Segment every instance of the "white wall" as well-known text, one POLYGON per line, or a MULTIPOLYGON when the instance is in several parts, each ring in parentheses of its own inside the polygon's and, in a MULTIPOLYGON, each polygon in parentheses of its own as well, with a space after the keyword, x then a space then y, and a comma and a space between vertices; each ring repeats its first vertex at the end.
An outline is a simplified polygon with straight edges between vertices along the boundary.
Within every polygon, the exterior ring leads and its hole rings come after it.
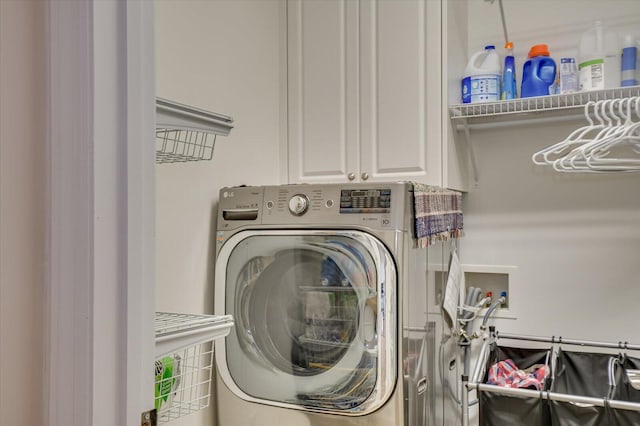
MULTIPOLYGON (((213 275, 215 210, 219 189, 224 186, 274 184, 285 183, 287 162, 279 145, 287 140, 281 130, 285 96, 286 63, 281 55, 286 54, 284 41, 286 26, 282 1, 275 0, 227 0, 197 1, 157 0, 156 5, 156 59, 157 95, 169 99, 233 117, 236 125, 228 137, 217 137, 213 160, 183 164, 157 165, 157 310, 199 313, 213 313, 213 275)), ((212 412, 187 416, 182 424, 211 425, 212 412)))
POLYGON ((43 424, 43 330, 45 239, 45 86, 44 2, 0 1, 0 115, 0 365, 2 370, 0 384, 0 425, 30 426, 43 424))
MULTIPOLYGON (((517 319, 499 319, 494 322, 500 332, 613 342, 626 341, 640 343, 640 331, 637 326, 640 293, 640 174, 624 174, 615 176, 562 174, 533 164, 530 159, 532 153, 569 134, 576 126, 565 124, 509 128, 498 131, 472 131, 480 177, 479 184, 463 197, 465 236, 460 240, 461 260, 464 264, 513 266, 517 268, 510 283, 509 314, 517 319)), ((476 409, 471 409, 472 420, 476 419, 476 409)), ((519 342, 502 341, 508 346, 519 342)))
POLYGON ((280 43, 280 2, 259 0, 251 1, 218 0, 212 1, 160 1, 156 2, 157 92, 159 96, 233 117, 235 126, 228 137, 217 137, 213 160, 189 163, 157 165, 158 290, 157 309, 208 311, 212 309, 210 271, 213 211, 221 187, 229 185, 281 184, 281 170, 287 166, 281 160, 280 143, 283 138, 280 129, 281 72, 280 43))
MULTIPOLYGON (((516 265, 519 271, 517 284, 512 290, 512 311, 519 319, 515 322, 506 321, 502 326, 512 331, 592 339, 640 341, 640 332, 633 324, 640 293, 640 263, 637 259, 640 248, 640 174, 561 174, 541 166, 534 166, 530 158, 533 153, 564 138, 573 130, 587 122, 574 121, 560 124, 541 123, 488 130, 472 130, 471 138, 475 148, 480 177, 477 188, 472 188, 466 196, 464 206, 466 235, 462 242, 463 264, 516 265)), ((594 19, 602 19, 607 24, 616 24, 621 33, 630 32, 640 37, 640 2, 620 0, 609 2, 574 0, 553 1, 537 0, 532 8, 532 2, 504 0, 504 7, 511 39, 521 40, 522 56, 515 58, 521 70, 526 51, 534 39, 549 44, 551 50, 575 55, 580 34, 594 19)), ((498 5, 478 0, 469 2, 469 51, 474 51, 489 43, 499 43, 503 38, 498 5)))
POLYGON ((464 197, 465 236, 461 241, 463 263, 486 265, 513 265, 519 267, 516 279, 510 290, 510 313, 517 317, 517 321, 506 320, 498 325, 506 331, 529 334, 552 335, 594 340, 640 342, 640 333, 636 323, 640 291, 640 174, 606 175, 561 174, 530 162, 532 153, 569 134, 574 127, 567 125, 533 126, 472 133, 480 172, 479 185, 464 197))
MULTIPOLYGON (((464 196, 465 235, 461 242, 461 260, 465 264, 517 266, 517 273, 510 289, 510 312, 517 320, 497 320, 496 325, 504 332, 594 340, 640 342, 640 331, 637 326, 640 281, 640 173, 611 175, 591 174, 562 174, 532 163, 531 154, 561 140, 573 130, 587 122, 574 121, 554 124, 546 123, 502 127, 492 130, 471 130, 471 139, 475 149, 480 181, 464 196)), ((631 31, 639 31, 640 3, 636 1, 531 1, 503 0, 511 37, 516 43, 516 58, 520 75, 526 52, 532 43, 548 43, 553 56, 575 56, 580 33, 595 19, 600 18, 631 31)), ((481 49, 484 44, 502 45, 503 38, 497 2, 492 4, 479 0, 471 0, 469 12, 469 53, 481 49)))

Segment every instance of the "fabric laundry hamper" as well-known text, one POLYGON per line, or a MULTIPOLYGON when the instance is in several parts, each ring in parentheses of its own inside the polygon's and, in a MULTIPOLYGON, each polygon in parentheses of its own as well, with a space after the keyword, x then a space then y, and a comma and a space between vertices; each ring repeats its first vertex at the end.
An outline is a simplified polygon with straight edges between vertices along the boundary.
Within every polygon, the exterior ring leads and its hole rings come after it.
MULTIPOLYGON (((559 350, 552 388, 552 392, 598 398, 629 400, 630 395, 638 399, 638 392, 633 389, 630 383, 625 383, 625 375, 622 367, 625 362, 625 358, 615 354, 580 352, 572 352, 559 350)), ((552 424, 566 426, 625 426, 640 425, 640 413, 634 411, 616 410, 607 406, 601 407, 585 404, 555 401, 550 401, 551 415, 552 424)), ((630 366, 635 365, 636 360, 626 358, 626 362, 630 366)))
MULTIPOLYGON (((635 388, 631 382, 630 376, 627 374, 628 370, 640 370, 640 359, 631 357, 623 356, 621 361, 622 373, 619 377, 614 394, 614 399, 624 401, 640 403, 640 389, 637 389, 639 384, 635 382, 635 388)), ((621 410, 613 410, 612 415, 614 419, 614 424, 619 425, 640 425, 640 412, 621 410)))
POLYGON ((615 399, 640 403, 640 389, 635 389, 639 386, 634 387, 627 373, 627 370, 640 370, 640 359, 624 356, 621 362, 624 374, 622 376, 616 387, 615 395, 615 399))
MULTIPOLYGON (((541 398, 521 397, 506 395, 490 392, 478 391, 479 403, 479 426, 488 426, 520 425, 525 426, 545 426, 550 424, 548 401, 541 398)), ((548 369, 551 364, 552 349, 529 349, 500 346, 494 343, 490 349, 486 365, 486 373, 483 382, 487 383, 491 367, 502 361, 511 360, 520 369, 524 370, 539 365, 546 365, 548 369)), ((547 390, 549 386, 548 378, 542 385, 542 389, 547 390)))

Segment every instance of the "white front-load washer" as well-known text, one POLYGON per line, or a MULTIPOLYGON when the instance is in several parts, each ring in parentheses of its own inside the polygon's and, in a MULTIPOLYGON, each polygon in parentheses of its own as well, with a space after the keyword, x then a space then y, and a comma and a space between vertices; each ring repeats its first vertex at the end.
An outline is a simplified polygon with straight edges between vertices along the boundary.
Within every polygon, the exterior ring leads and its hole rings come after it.
POLYGON ((219 375, 215 391, 218 426, 351 425, 404 425, 417 426, 436 423, 436 355, 434 326, 429 324, 427 313, 436 284, 434 271, 445 271, 448 260, 448 248, 442 243, 428 249, 418 249, 413 237, 413 187, 409 182, 359 184, 291 185, 223 188, 220 193, 216 236, 215 313, 234 316, 235 327, 227 337, 216 341, 215 354, 219 375))

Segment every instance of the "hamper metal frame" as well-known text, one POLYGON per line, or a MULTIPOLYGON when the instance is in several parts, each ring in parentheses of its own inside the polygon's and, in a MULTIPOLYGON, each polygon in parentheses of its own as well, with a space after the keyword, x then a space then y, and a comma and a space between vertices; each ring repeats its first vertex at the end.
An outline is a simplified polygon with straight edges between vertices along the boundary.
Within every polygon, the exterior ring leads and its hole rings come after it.
POLYGON ((484 341, 472 375, 466 385, 465 397, 462 402, 462 425, 467 426, 469 422, 469 406, 467 393, 472 390, 494 393, 511 396, 581 404, 607 408, 640 412, 640 403, 605 398, 600 398, 556 392, 546 390, 541 391, 526 389, 503 387, 481 383, 485 372, 485 367, 489 353, 489 346, 500 339, 549 343, 553 345, 557 344, 599 348, 618 349, 624 351, 640 351, 640 345, 620 341, 616 343, 597 341, 566 339, 559 337, 546 337, 501 333, 492 330, 489 336, 484 341))

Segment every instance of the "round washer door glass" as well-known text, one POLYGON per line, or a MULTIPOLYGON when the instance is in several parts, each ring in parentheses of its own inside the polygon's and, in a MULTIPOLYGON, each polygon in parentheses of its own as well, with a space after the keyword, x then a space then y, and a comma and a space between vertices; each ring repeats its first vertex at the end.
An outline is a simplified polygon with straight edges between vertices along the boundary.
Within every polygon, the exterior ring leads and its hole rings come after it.
POLYGON ((357 411, 368 412, 382 405, 391 392, 395 378, 395 357, 390 342, 395 343, 395 320, 387 309, 395 305, 395 265, 386 247, 375 237, 360 231, 245 231, 231 237, 219 254, 216 269, 216 285, 225 284, 225 311, 234 316, 235 328, 225 340, 223 361, 218 357, 223 378, 230 388, 244 398, 273 404, 331 412, 357 411))

